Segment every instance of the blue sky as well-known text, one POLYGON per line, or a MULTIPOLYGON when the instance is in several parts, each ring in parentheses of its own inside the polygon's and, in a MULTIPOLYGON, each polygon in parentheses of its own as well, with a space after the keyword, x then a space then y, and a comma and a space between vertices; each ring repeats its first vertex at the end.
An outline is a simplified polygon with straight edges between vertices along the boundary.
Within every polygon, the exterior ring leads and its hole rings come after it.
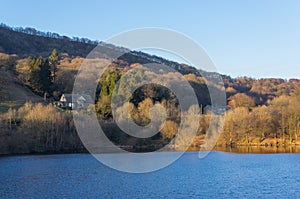
POLYGON ((184 1, 166 0, 137 1, 133 0, 123 1, 93 1, 89 0, 55 1, 41 2, 32 0, 6 1, 0 0, 0 22, 13 26, 33 27, 39 30, 56 32, 62 35, 85 37, 92 39, 104 40, 112 36, 130 29, 146 27, 158 27, 176 30, 190 37, 204 48, 215 63, 219 72, 233 76, 249 76, 257 78, 266 77, 300 78, 300 1, 294 0, 279 1, 275 0, 209 0, 205 1, 197 0, 184 1))

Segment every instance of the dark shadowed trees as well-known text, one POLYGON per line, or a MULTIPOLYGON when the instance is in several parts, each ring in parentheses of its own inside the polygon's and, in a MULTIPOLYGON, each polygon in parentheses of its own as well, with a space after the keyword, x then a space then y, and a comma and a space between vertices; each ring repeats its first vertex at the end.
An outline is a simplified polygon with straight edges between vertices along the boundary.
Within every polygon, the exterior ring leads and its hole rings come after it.
POLYGON ((51 87, 51 74, 49 62, 46 58, 45 62, 44 60, 41 56, 38 58, 28 58, 27 65, 28 63, 30 71, 29 76, 29 78, 27 84, 29 86, 36 92, 40 94, 42 94, 45 92, 49 92, 51 87))

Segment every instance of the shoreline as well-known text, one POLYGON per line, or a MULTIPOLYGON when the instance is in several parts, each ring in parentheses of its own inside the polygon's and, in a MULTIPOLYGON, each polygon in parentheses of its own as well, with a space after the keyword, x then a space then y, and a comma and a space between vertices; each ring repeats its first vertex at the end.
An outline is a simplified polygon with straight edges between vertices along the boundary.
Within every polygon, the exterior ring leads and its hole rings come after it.
MULTIPOLYGON (((226 147, 215 146, 212 150, 209 151, 214 151, 230 153, 247 154, 274 154, 295 153, 300 153, 300 145, 292 145, 283 147, 271 146, 254 146, 252 145, 246 146, 242 145, 244 146, 226 147)), ((89 154, 94 155, 87 151, 63 151, 57 152, 49 151, 47 152, 43 152, 21 153, 14 153, 0 154, 0 158, 4 157, 23 156, 28 156, 33 155, 31 156, 40 155, 60 155, 66 154, 64 155, 73 154, 89 154)), ((176 152, 197 152, 201 151, 201 148, 197 147, 190 147, 189 149, 185 151, 172 149, 163 151, 155 151, 158 152, 171 152, 169 153, 176 152)), ((145 150, 138 150, 132 151, 124 150, 130 153, 141 153, 154 152, 149 149, 148 151, 143 148, 145 150)), ((107 152, 103 152, 98 154, 113 154, 118 153, 120 152, 108 151, 107 152)))

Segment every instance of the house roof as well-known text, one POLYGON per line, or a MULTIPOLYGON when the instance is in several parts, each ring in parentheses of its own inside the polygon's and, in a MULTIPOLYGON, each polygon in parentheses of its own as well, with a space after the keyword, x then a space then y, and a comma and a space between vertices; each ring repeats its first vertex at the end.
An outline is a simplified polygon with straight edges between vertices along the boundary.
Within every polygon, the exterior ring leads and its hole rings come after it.
POLYGON ((81 94, 79 98, 76 99, 81 100, 82 97, 84 99, 82 100, 86 103, 94 103, 94 101, 90 95, 82 94, 82 96, 81 94))
POLYGON ((63 97, 64 98, 66 102, 72 102, 73 98, 74 100, 75 101, 84 101, 86 103, 95 103, 92 101, 94 101, 90 95, 82 94, 83 95, 75 94, 62 94, 60 101, 62 101, 63 97))

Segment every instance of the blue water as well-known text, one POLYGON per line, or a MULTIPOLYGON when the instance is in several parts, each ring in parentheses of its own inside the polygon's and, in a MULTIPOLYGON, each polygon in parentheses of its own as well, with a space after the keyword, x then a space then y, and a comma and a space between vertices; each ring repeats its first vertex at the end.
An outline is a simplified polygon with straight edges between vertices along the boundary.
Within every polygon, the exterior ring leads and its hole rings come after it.
MULTIPOLYGON (((300 154, 241 154, 218 152, 211 152, 205 159, 199 159, 197 153, 186 153, 177 161, 173 164, 161 170, 150 173, 142 174, 133 174, 120 172, 107 167, 99 162, 92 156, 88 154, 46 155, 3 157, 0 158, 0 198, 255 198, 275 197, 280 198, 300 198, 300 154)), ((168 153, 157 154, 160 155, 168 155, 168 153)))

